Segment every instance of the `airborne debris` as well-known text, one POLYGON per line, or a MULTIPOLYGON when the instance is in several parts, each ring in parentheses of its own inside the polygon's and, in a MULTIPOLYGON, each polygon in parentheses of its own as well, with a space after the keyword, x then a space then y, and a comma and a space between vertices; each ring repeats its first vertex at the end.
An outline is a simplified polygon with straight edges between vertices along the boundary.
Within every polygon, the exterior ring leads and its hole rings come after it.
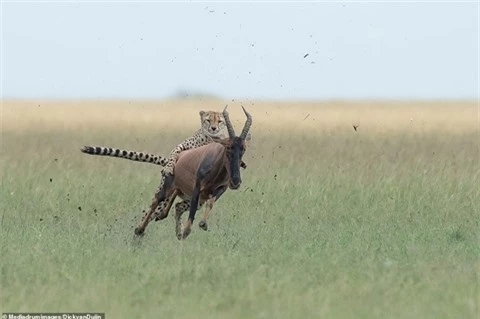
POLYGON ((359 128, 359 124, 356 125, 354 124, 352 125, 355 131, 356 133, 357 131, 358 126, 359 128))
POLYGON ((79 206, 78 209, 80 212, 82 210, 81 206, 79 206))
POLYGON ((310 115, 311 114, 307 114, 307 116, 302 120, 306 120, 310 115))
POLYGON ((308 53, 304 55, 303 58, 305 58, 309 56, 309 53, 308 53))
POLYGON ((54 180, 51 178, 48 180, 51 182, 54 180))

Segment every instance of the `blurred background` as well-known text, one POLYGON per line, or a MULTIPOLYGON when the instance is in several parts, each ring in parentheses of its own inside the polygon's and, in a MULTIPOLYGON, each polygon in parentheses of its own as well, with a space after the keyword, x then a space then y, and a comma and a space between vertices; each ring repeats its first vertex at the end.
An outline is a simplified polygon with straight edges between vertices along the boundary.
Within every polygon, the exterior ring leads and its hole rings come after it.
POLYGON ((478 4, 474 2, 432 2, 382 3, 207 3, 158 3, 152 2, 134 3, 116 2, 24 3, 6 2, 2 4, 2 95, 4 99, 33 98, 56 99, 138 99, 199 98, 291 100, 414 99, 474 99, 478 97, 478 4))

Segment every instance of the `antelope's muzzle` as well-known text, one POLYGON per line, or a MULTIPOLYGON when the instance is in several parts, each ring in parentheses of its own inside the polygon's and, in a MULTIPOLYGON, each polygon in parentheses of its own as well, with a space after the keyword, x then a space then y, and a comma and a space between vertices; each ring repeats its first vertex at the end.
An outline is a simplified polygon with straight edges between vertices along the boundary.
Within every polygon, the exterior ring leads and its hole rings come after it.
POLYGON ((240 178, 236 179, 238 178, 234 179, 231 179, 230 182, 230 186, 229 184, 230 189, 235 190, 239 188, 241 184, 241 180, 240 178))

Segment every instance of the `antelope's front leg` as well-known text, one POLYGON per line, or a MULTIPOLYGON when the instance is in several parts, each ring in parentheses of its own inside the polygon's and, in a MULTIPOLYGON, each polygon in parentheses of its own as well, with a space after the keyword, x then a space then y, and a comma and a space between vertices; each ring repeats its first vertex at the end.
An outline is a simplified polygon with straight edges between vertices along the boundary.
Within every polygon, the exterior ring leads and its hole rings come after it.
POLYGON ((200 182, 198 176, 197 179, 194 190, 193 191, 191 201, 190 200, 189 216, 186 224, 182 231, 181 235, 181 239, 185 239, 190 233, 192 224, 195 217, 196 212, 198 208, 200 199, 200 182))
MULTIPOLYGON (((175 217, 176 225, 175 229, 177 238, 180 240, 182 239, 182 221, 181 217, 185 211, 189 210, 190 205, 190 201, 186 200, 185 201, 177 203, 175 206, 175 217)), ((200 209, 202 205, 200 203, 198 209, 200 209)))
POLYGON ((213 197, 211 197, 206 201, 205 206, 205 210, 203 219, 199 222, 199 227, 205 231, 209 230, 208 229, 208 226, 207 221, 209 213, 213 207, 215 200, 213 197))
POLYGON ((215 190, 214 194, 210 196, 210 197, 206 202, 206 206, 205 210, 204 217, 199 223, 199 227, 204 230, 206 231, 208 230, 208 226, 207 221, 209 213, 213 207, 213 205, 220 196, 226 191, 227 187, 219 187, 219 188, 215 190))

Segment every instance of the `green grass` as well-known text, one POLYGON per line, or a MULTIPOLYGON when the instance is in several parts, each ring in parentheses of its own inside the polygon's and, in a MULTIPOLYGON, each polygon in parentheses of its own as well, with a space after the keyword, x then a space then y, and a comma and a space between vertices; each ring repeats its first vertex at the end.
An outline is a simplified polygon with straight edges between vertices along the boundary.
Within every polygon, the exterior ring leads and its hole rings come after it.
POLYGON ((173 213, 164 222, 151 223, 141 241, 133 240, 133 230, 150 201, 159 180, 160 168, 152 165, 80 154, 79 147, 85 144, 98 144, 154 151, 167 155, 171 148, 186 136, 185 131, 151 136, 148 131, 114 132, 92 128, 75 131, 41 131, 3 132, 0 219, 0 306, 2 311, 56 312, 61 311, 103 311, 110 318, 477 318, 479 309, 479 168, 478 137, 476 133, 449 134, 444 132, 368 134, 340 130, 312 136, 279 132, 256 135, 244 158, 249 167, 242 173, 243 185, 239 191, 228 191, 215 206, 209 220, 209 232, 204 232, 195 224, 191 235, 183 243, 175 239, 173 213))

